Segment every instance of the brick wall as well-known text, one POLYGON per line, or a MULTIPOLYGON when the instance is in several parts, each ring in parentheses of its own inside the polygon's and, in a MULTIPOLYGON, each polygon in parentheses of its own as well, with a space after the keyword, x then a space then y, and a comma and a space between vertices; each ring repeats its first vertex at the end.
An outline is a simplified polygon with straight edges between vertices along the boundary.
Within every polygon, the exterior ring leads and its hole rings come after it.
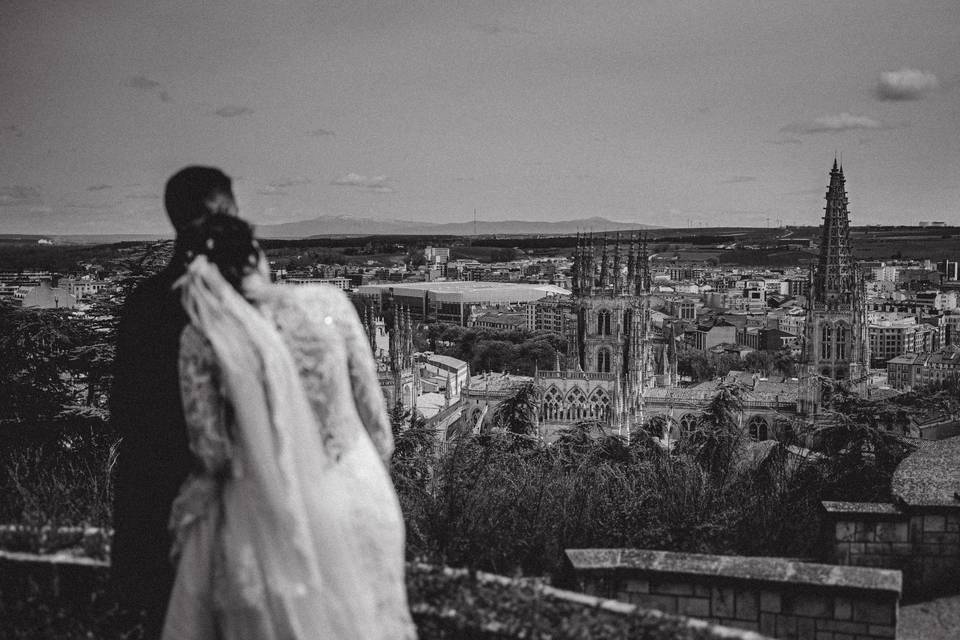
POLYGON ((904 596, 911 600, 921 597, 960 591, 960 509, 950 509, 939 507, 899 507, 891 504, 823 502, 828 521, 826 559, 837 564, 898 569, 903 572, 904 596))
POLYGON ((756 631, 773 637, 803 640, 839 640, 895 638, 900 587, 900 574, 894 571, 802 563, 776 558, 748 558, 675 553, 658 551, 605 549, 601 550, 567 550, 580 589, 591 595, 608 597, 670 613, 690 616, 729 626, 756 631))

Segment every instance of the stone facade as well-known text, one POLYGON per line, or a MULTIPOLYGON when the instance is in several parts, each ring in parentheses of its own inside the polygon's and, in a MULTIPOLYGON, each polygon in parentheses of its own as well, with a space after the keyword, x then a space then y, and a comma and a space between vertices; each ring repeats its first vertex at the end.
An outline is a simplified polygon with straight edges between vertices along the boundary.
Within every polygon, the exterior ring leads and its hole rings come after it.
POLYGON ((612 598, 669 613, 691 616, 724 625, 755 631, 777 638, 804 640, 890 639, 896 637, 901 580, 898 571, 801 563, 778 558, 718 556, 629 549, 602 549, 598 550, 568 550, 567 554, 580 587, 589 594, 612 598))
POLYGON ((824 502, 824 507, 827 512, 828 530, 833 542, 828 549, 828 559, 841 565, 876 567, 902 570, 904 579, 904 595, 911 599, 928 595, 956 592, 960 582, 960 509, 948 510, 903 509, 890 504, 824 502))

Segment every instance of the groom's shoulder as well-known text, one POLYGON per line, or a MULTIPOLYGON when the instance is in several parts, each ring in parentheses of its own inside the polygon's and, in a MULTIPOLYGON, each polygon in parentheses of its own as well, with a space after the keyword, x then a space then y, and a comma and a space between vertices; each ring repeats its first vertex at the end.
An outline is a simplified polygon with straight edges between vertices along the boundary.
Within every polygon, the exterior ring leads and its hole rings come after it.
POLYGON ((125 299, 121 313, 121 320, 134 321, 153 318, 157 319, 158 314, 162 315, 165 310, 172 305, 179 307, 179 298, 172 293, 172 280, 169 274, 162 272, 141 280, 130 292, 125 299))

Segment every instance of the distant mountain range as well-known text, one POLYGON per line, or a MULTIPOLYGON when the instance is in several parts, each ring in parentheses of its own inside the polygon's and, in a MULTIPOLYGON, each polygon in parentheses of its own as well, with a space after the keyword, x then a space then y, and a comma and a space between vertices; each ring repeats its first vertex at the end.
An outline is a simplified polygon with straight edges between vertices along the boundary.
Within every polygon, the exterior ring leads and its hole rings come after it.
POLYGON ((486 235, 571 234, 580 231, 621 231, 653 228, 652 225, 612 221, 601 217, 552 222, 514 220, 440 223, 396 220, 391 221, 335 216, 324 216, 313 219, 289 223, 257 226, 257 236, 265 238, 307 238, 321 236, 411 235, 444 235, 459 236, 486 235))

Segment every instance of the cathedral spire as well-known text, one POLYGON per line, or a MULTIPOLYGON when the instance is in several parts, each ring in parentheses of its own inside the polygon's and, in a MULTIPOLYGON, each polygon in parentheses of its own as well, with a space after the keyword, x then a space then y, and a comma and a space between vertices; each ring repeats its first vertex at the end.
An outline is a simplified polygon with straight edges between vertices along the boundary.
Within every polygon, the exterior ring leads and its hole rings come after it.
POLYGON ((635 277, 636 269, 635 246, 634 233, 631 231, 629 235, 628 242, 627 269, 626 281, 624 289, 628 294, 632 294, 635 290, 635 277))
POLYGON ((649 267, 649 260, 647 238, 646 233, 642 233, 640 239, 640 248, 637 260, 636 293, 639 294, 649 293, 651 285, 649 267))
POLYGON ((826 195, 826 201, 819 258, 814 278, 814 289, 811 293, 815 301, 823 302, 830 298, 850 294, 854 285, 854 264, 850 247, 848 201, 845 189, 845 177, 835 158, 826 195))
POLYGON ((579 229, 576 235, 576 240, 575 247, 572 258, 571 273, 570 281, 573 295, 576 297, 581 295, 581 271, 582 267, 581 260, 581 239, 579 229))

